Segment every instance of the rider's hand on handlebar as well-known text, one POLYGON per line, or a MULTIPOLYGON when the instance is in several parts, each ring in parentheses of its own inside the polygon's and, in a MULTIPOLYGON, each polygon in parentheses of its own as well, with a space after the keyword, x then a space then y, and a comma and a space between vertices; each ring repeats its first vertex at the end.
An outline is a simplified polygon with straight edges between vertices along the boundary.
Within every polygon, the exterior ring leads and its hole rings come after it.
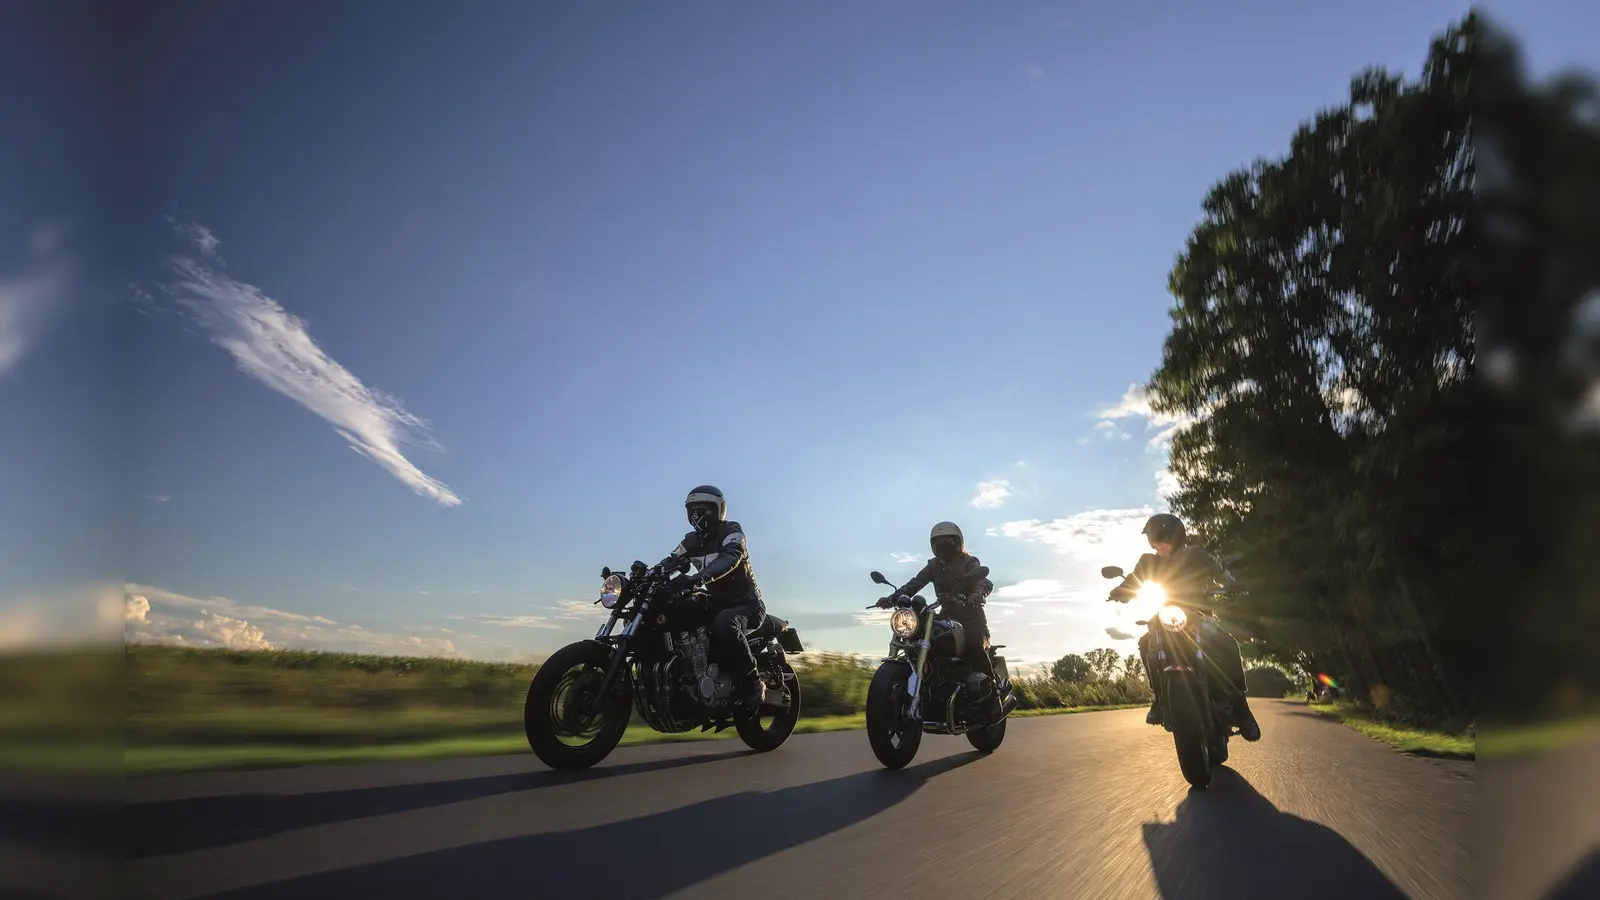
POLYGON ((891 595, 880 598, 875 604, 875 607, 884 609, 891 608, 895 605, 895 597, 891 595))

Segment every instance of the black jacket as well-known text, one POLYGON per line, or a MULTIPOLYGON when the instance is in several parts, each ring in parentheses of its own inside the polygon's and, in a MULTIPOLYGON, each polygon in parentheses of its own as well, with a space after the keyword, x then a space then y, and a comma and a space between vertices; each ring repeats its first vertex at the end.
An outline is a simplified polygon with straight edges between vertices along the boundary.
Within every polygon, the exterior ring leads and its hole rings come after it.
POLYGON ((664 562, 671 562, 687 556, 698 580, 705 586, 714 606, 720 609, 762 598, 750 564, 745 536, 739 523, 727 520, 703 539, 697 532, 689 532, 664 562))
POLYGON ((1196 609, 1214 611, 1216 604, 1205 592, 1215 587, 1231 587, 1234 583, 1233 577, 1208 550, 1200 546, 1190 546, 1179 550, 1169 557, 1160 557, 1152 553, 1142 554, 1132 574, 1125 577, 1120 585, 1112 590, 1110 599, 1125 603, 1133 598, 1143 581, 1152 580, 1162 585, 1170 601, 1178 605, 1196 609))
MULTIPOLYGON (((901 587, 899 592, 911 597, 931 583, 934 587, 936 599, 945 599, 951 595, 960 594, 985 598, 992 592, 995 585, 986 577, 974 580, 971 573, 982 565, 976 556, 964 552, 948 563, 934 557, 914 576, 901 587)), ((962 623, 965 628, 979 623, 986 627, 987 620, 983 607, 975 604, 948 603, 941 610, 942 615, 962 623)))

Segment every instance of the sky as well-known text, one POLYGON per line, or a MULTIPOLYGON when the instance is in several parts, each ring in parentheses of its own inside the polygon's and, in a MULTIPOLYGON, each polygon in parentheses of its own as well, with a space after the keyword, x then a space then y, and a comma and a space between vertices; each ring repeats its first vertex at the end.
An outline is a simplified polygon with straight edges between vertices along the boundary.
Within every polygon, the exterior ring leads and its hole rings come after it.
MULTIPOLYGON (((39 122, 0 147, 8 194, 0 219, 0 645, 27 645, 97 622, 135 641, 532 659, 595 630, 600 568, 661 559, 686 531, 682 495, 705 481, 726 491, 767 603, 813 648, 873 654, 886 644, 870 570, 899 582, 916 571, 934 521, 956 520, 998 586, 988 613, 1013 666, 1107 645, 1131 654, 1131 611, 1106 603, 1100 565, 1133 563, 1143 518, 1164 507, 1166 443, 1178 421, 1151 414, 1139 388, 1158 364, 1168 321, 1167 275, 1211 184, 1256 157, 1282 155, 1297 124, 1344 98, 1351 76, 1371 64, 1416 75, 1430 39, 1465 11, 1460 4, 1163 3, 826 3, 791 9, 724 4, 166 4, 90 30, 72 4, 5 13, 61 38, 10 47, 4 67, 45 87, 4 96, 6 120, 39 122)), ((1544 2, 1504 12, 1538 63, 1584 61, 1580 3, 1544 2)))

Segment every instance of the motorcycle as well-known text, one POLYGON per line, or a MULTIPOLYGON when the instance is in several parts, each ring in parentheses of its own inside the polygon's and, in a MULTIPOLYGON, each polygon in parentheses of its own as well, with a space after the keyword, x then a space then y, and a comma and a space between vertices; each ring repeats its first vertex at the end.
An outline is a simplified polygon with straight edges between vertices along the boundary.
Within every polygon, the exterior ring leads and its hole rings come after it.
POLYGON ((651 729, 668 734, 735 728, 745 745, 761 753, 779 748, 793 732, 800 712, 801 693, 798 679, 785 654, 802 652, 800 637, 786 620, 769 613, 746 637, 766 693, 758 709, 742 712, 733 705, 734 679, 709 658, 711 643, 702 590, 680 599, 668 592, 668 581, 690 565, 686 560, 652 567, 635 560, 628 575, 604 567, 600 598, 595 601, 610 612, 593 639, 571 643, 550 656, 537 670, 528 689, 524 712, 525 735, 534 755, 554 770, 580 770, 599 763, 617 746, 630 722, 630 706, 651 729), (627 624, 614 635, 618 622, 627 624))
MULTIPOLYGON (((1214 615, 1204 610, 1186 608, 1168 601, 1165 590, 1157 581, 1144 581, 1137 590, 1140 604, 1157 610, 1152 619, 1136 621, 1137 626, 1148 627, 1157 667, 1146 674, 1153 682, 1161 678, 1164 729, 1171 734, 1183 776, 1193 787, 1204 789, 1210 785, 1213 768, 1228 760, 1230 737, 1239 733, 1234 726, 1234 708, 1228 691, 1213 683, 1215 666, 1208 667, 1203 647, 1208 629, 1221 628, 1214 615)), ((1126 573, 1120 567, 1108 566, 1101 569, 1102 578, 1123 579, 1126 573)), ((1217 588, 1204 592, 1209 598, 1225 592, 1217 588)))
MULTIPOLYGON (((991 754, 1005 738, 1007 718, 1017 704, 1003 657, 995 653, 1005 645, 985 645, 1000 683, 988 686, 988 674, 975 671, 961 656, 968 640, 960 623, 938 615, 946 600, 929 603, 922 596, 906 597, 879 572, 872 571, 871 581, 893 588, 896 604, 889 620, 892 635, 888 656, 883 658, 869 685, 865 715, 867 736, 875 756, 887 769, 903 769, 915 756, 924 733, 964 735, 976 750, 991 754), (1003 704, 999 718, 990 721, 988 690, 999 690, 1003 704)), ((990 569, 979 566, 972 579, 984 578, 990 569)), ((962 595, 951 595, 950 602, 962 602, 962 595)))

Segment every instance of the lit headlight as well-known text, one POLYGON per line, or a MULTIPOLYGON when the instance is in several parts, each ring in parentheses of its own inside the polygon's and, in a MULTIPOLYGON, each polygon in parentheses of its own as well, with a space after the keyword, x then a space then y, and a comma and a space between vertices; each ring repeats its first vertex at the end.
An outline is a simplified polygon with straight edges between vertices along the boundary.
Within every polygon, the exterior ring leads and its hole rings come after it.
POLYGON ((909 609, 897 609, 890 618, 891 629, 896 636, 903 638, 913 635, 917 629, 919 617, 915 612, 909 609))
POLYGON ((623 581, 620 575, 612 574, 605 579, 602 586, 601 603, 607 609, 613 608, 619 599, 623 586, 623 581))
POLYGON ((1158 619, 1165 628, 1176 631, 1181 629, 1186 625, 1187 617, 1186 612, 1180 607, 1172 605, 1163 605, 1158 612, 1158 619))

